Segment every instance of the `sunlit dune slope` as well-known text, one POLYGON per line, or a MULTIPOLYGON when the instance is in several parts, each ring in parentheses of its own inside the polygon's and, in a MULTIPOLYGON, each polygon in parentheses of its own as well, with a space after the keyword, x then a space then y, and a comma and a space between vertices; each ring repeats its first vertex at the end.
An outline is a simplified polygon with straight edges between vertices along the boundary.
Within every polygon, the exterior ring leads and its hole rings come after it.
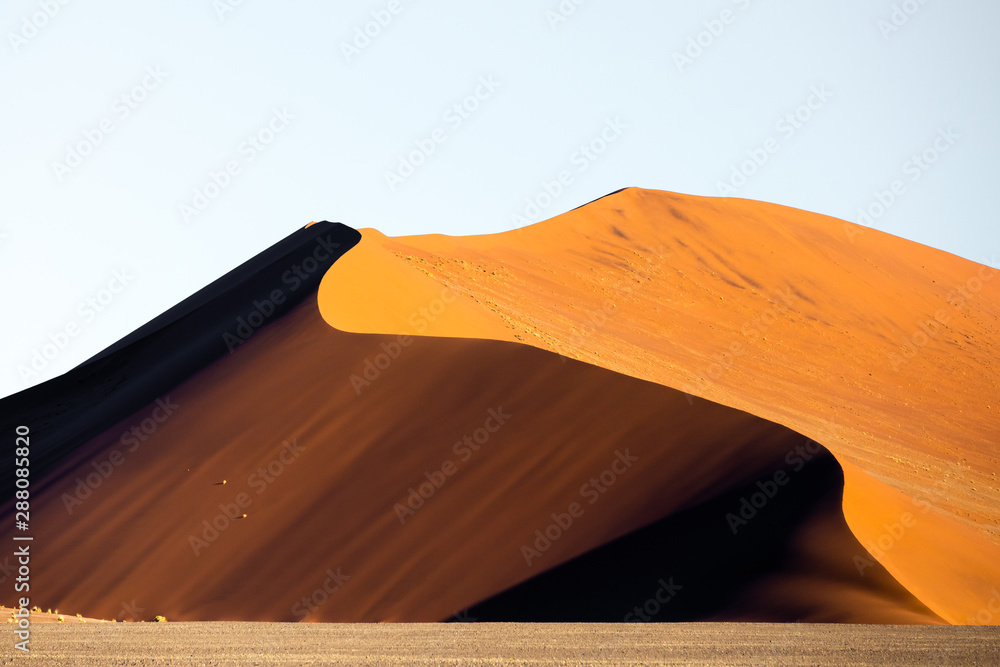
POLYGON ((991 268, 905 240, 828 217, 766 203, 689 196, 631 188, 534 226, 498 234, 468 237, 429 236, 389 238, 365 229, 361 243, 327 273, 320 288, 320 309, 329 324, 349 331, 464 336, 511 339, 746 411, 798 431, 824 444, 849 468, 846 519, 862 544, 876 544, 910 504, 926 511, 921 523, 876 556, 924 602, 951 622, 963 622, 987 606, 1000 579, 1000 403, 1000 282, 991 268), (351 253, 396 257, 380 266, 380 280, 352 281, 351 253), (429 296, 444 288, 457 296, 454 314, 446 309, 435 317, 412 316, 430 308, 429 296), (393 277, 417 273, 433 279, 440 287, 421 286, 422 294, 393 291, 393 277), (394 313, 372 316, 360 306, 377 302, 394 313))
MULTIPOLYGON (((86 443, 32 487, 32 602, 101 618, 193 620, 430 621, 442 619, 680 510, 699 511, 713 531, 689 546, 685 532, 671 532, 674 552, 709 553, 729 571, 727 595, 704 602, 693 579, 684 582, 702 614, 745 619, 749 613, 729 610, 732 598, 768 576, 783 579, 784 561, 797 557, 800 529, 775 519, 794 509, 801 516, 795 526, 812 525, 812 510, 798 502, 796 490, 810 487, 804 476, 778 487, 772 481, 778 469, 793 476, 806 440, 783 426, 658 385, 522 345, 477 339, 405 338, 339 332, 323 321, 314 301, 306 300, 287 315, 266 325, 240 347, 86 443), (738 495, 769 491, 769 503, 745 524, 732 524, 728 514, 741 512, 738 495), (747 538, 769 545, 769 564, 743 556, 731 545, 747 538), (703 505, 729 490, 739 491, 723 504, 703 505)), ((932 624, 941 621, 876 565, 870 577, 851 576, 832 590, 827 572, 817 571, 757 601, 752 617, 788 621, 807 608, 819 619, 932 624)), ((861 548, 843 525, 821 530, 815 543, 859 553, 861 548)), ((655 577, 625 590, 641 605, 655 577)), ((840 495, 835 479, 822 492, 840 495)), ((612 618, 629 610, 607 608, 612 618)), ((719 575, 708 569, 706 584, 719 575)))
POLYGON ((339 330, 351 332, 410 332, 419 334, 515 341, 513 332, 498 325, 498 320, 467 296, 453 291, 444 286, 425 268, 417 264, 409 265, 400 263, 397 255, 383 247, 388 238, 374 230, 366 230, 365 235, 370 241, 357 246, 340 260, 335 279, 327 283, 331 291, 348 295, 347 307, 339 306, 335 295, 319 303, 327 321, 339 330))

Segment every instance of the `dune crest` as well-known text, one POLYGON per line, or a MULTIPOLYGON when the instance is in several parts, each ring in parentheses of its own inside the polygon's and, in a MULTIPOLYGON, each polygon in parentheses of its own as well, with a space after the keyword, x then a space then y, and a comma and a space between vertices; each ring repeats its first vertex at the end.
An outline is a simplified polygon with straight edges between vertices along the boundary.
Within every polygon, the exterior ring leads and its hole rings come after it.
POLYGON ((486 313, 467 295, 455 292, 435 278, 434 274, 418 262, 400 264, 400 258, 385 246, 386 237, 376 230, 364 230, 360 243, 331 267, 323 278, 327 286, 325 292, 352 294, 351 308, 342 308, 336 295, 319 300, 320 311, 326 321, 341 331, 360 333, 375 331, 400 334, 513 340, 513 336, 497 325, 496 318, 486 313))
POLYGON ((380 254, 379 277, 353 293, 338 262, 319 287, 320 310, 328 323, 356 332, 469 336, 516 341, 737 408, 810 437, 834 452, 847 474, 844 514, 861 544, 876 544, 886 529, 882 524, 909 503, 927 509, 924 521, 887 551, 873 554, 923 602, 950 622, 966 622, 984 606, 1000 579, 995 564, 1000 562, 1000 461, 996 447, 1000 424, 1000 282, 991 268, 931 248, 825 216, 761 202, 698 197, 630 188, 555 218, 525 228, 497 234, 466 237, 425 236, 389 238, 366 229, 353 253, 380 254), (400 324, 437 288, 424 286, 421 293, 398 293, 391 287, 416 270, 464 298, 450 315, 422 333, 400 324), (366 304, 375 301, 396 315, 373 315, 366 304), (929 563, 948 564, 954 576, 940 577, 929 563))

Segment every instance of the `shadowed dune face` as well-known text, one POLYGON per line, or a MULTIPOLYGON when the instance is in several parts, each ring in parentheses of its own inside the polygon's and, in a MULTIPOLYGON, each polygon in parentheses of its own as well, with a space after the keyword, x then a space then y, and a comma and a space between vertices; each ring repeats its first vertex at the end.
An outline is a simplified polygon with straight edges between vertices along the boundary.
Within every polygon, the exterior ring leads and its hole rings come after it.
MULTIPOLYGON (((20 425, 31 425, 31 476, 40 477, 76 448, 218 358, 228 355, 265 323, 283 316, 306 298, 315 299, 315 291, 326 270, 361 238, 358 232, 343 225, 323 221, 297 231, 269 247, 64 375, 0 400, 0 432, 11 433, 20 425)), ((14 466, 0 466, 0 500, 11 498, 14 493, 14 466)))
POLYGON ((798 622, 901 623, 943 623, 881 568, 867 568, 861 576, 852 559, 867 554, 848 529, 841 508, 843 476, 833 456, 816 446, 816 453, 808 461, 793 452, 791 465, 781 456, 769 461, 770 473, 750 484, 721 490, 719 495, 596 549, 469 609, 467 615, 480 621, 675 622, 694 618, 721 621, 764 621, 776 618, 798 622), (784 485, 772 481, 782 471, 788 475, 784 485))
POLYGON ((895 540, 891 558, 879 553, 899 581, 910 582, 922 601, 951 622, 964 622, 982 608, 1000 579, 1000 405, 1000 284, 993 269, 927 247, 827 217, 765 203, 692 197, 632 188, 532 227, 493 235, 466 237, 423 236, 392 239, 364 229, 362 242, 327 273, 320 287, 320 310, 331 325, 349 331, 479 337, 517 341, 740 409, 798 431, 828 447, 850 470, 845 511, 848 523, 862 544, 876 544, 886 530, 881 506, 914 502, 934 510, 935 521, 921 524, 927 539, 895 540), (421 276, 421 293, 391 290, 389 276, 421 276), (446 290, 454 299, 431 318, 435 291, 446 290), (380 256, 379 280, 363 271, 366 256, 380 256), (358 304, 384 305, 375 318, 358 304))
MULTIPOLYGON (((831 588, 828 572, 799 570, 793 582, 782 574, 783 564, 809 549, 824 551, 831 540, 844 552, 856 545, 846 528, 820 529, 815 541, 804 528, 823 517, 818 505, 802 506, 797 492, 811 487, 790 468, 803 451, 805 438, 780 425, 660 386, 525 346, 501 342, 350 334, 331 329, 308 300, 228 355, 86 444, 37 484, 32 509, 38 551, 32 562, 37 603, 101 618, 149 618, 160 613, 172 620, 432 621, 441 619, 685 508, 699 519, 674 550, 711 554, 712 562, 735 571, 729 592, 693 608, 690 615, 787 620, 820 608, 815 617, 902 622, 939 621, 876 564, 869 578, 856 577, 831 588), (733 489, 741 496, 775 479, 776 465, 793 477, 735 535, 728 515, 741 510, 733 489), (768 564, 757 568, 728 542, 756 531, 757 541, 771 544, 768 564), (774 579, 751 611, 728 610, 767 577, 774 579), (798 522, 772 521, 774 516, 793 511, 798 522)), ((838 478, 819 478, 820 496, 839 493, 838 478)), ((642 579, 629 593, 641 596, 650 583, 642 579)))

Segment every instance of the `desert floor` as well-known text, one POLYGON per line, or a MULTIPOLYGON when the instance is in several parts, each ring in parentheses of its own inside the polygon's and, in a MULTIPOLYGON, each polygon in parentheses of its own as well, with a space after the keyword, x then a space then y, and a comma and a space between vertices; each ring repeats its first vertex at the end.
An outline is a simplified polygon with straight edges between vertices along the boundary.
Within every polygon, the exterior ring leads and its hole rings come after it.
MULTIPOLYGON (((1000 665, 1000 630, 994 627, 707 623, 656 624, 374 624, 182 623, 41 624, 32 629, 32 664, 85 665, 219 665, 394 664, 449 665, 486 664, 603 665, 641 664, 798 665, 1000 665)), ((28 660, 11 658, 12 643, 8 638, 0 652, 3 664, 19 664, 28 660)))

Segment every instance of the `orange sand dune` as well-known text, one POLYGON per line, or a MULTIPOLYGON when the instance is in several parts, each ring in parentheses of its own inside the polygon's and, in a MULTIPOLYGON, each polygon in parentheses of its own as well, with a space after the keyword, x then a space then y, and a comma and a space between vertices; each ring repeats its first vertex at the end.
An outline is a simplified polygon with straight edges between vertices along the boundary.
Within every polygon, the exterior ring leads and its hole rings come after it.
POLYGON ((632 188, 537 225, 499 234, 468 237, 425 236, 392 239, 365 229, 362 242, 329 270, 319 290, 320 309, 328 324, 345 331, 482 337, 520 342, 740 409, 807 435, 832 450, 847 470, 846 519, 861 543, 875 545, 909 506, 925 510, 916 526, 885 551, 873 546, 874 556, 927 605, 950 622, 1000 622, 1000 614, 985 613, 1000 580, 1000 403, 1000 284, 993 269, 921 245, 824 216, 761 202, 694 197, 632 188))
MULTIPOLYGON (((32 562, 33 601, 104 618, 192 620, 431 621, 443 618, 658 519, 737 487, 772 477, 804 438, 784 427, 702 399, 690 401, 678 391, 518 344, 473 339, 405 338, 339 332, 325 323, 314 301, 306 300, 291 313, 267 326, 237 350, 85 444, 34 487, 32 517, 36 549, 32 562), (130 428, 156 415, 157 427, 140 441, 130 428), (538 542, 537 530, 550 534, 549 544, 538 542)), ((733 596, 765 575, 772 592, 758 598, 751 611, 714 609, 718 618, 852 620, 857 622, 934 623, 941 621, 876 564, 868 577, 839 575, 852 565, 758 572, 748 560, 725 561, 730 545, 726 511, 740 511, 733 506, 707 515, 722 537, 717 544, 684 545, 684 534, 676 535, 678 554, 695 545, 727 563, 726 569, 747 569, 733 596)), ((830 523, 821 511, 793 535, 778 528, 763 539, 788 543, 787 560, 812 552, 864 552, 842 521, 830 523)), ((691 601, 718 573, 708 572, 704 582, 686 580, 691 601)), ((785 496, 776 498, 769 512, 778 512, 785 496)))

